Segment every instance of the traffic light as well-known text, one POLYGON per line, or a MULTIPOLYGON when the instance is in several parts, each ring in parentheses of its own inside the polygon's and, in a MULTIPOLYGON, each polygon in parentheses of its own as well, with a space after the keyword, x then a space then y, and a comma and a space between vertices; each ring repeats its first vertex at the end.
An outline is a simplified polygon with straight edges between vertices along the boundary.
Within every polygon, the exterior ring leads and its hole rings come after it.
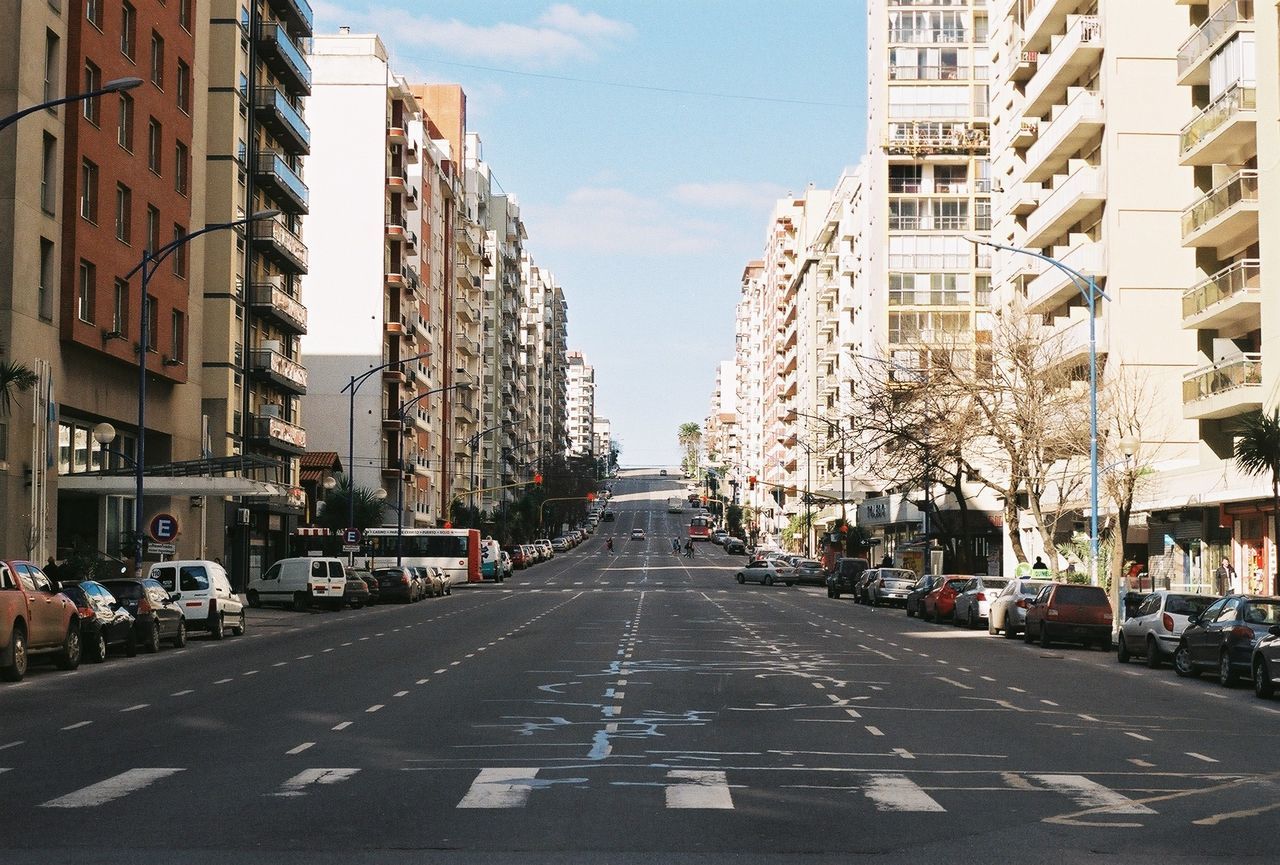
POLYGON ((533 481, 536 486, 541 486, 543 482, 543 477, 541 473, 535 473, 533 481))
POLYGON ((596 497, 594 492, 589 492, 586 497, 589 503, 593 503, 596 497))
POLYGON ((753 490, 756 488, 757 478, 755 475, 749 475, 748 480, 749 490, 753 490))
POLYGON ((700 500, 703 505, 706 505, 708 501, 708 496, 706 495, 701 495, 700 500))

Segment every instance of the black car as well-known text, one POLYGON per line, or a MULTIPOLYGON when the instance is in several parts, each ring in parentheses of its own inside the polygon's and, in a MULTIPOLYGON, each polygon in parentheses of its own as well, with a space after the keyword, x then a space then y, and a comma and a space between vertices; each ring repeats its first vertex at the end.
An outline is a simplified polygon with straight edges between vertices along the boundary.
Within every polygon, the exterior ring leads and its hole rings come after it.
POLYGON ((610 522, 615 520, 615 515, 613 511, 609 510, 605 510, 601 516, 601 520, 606 522, 610 522))
POLYGON ((936 575, 925 575, 919 578, 907 595, 904 604, 905 612, 908 617, 923 616, 923 598, 935 588, 940 578, 936 575))
POLYGON ((64 584, 63 593, 76 605, 80 619, 80 637, 84 657, 91 662, 104 661, 110 646, 122 646, 129 657, 136 655, 137 645, 134 629, 134 617, 116 601, 115 597, 102 585, 94 581, 87 580, 74 584, 64 584))
POLYGON ((119 605, 134 617, 135 643, 147 653, 158 652, 163 641, 170 641, 175 648, 182 648, 186 643, 186 622, 181 608, 157 580, 122 578, 103 581, 101 585, 118 601, 119 605))
POLYGON ((827 593, 830 598, 840 598, 842 593, 849 593, 853 591, 857 582, 869 567, 869 562, 862 558, 845 557, 839 559, 834 570, 826 578, 827 593))
POLYGON ((372 573, 379 582, 379 601, 388 601, 395 600, 405 603, 417 602, 423 595, 420 578, 408 567, 402 566, 375 569, 372 573))
POLYGON ((1178 676, 1193 677, 1205 671, 1216 671, 1219 683, 1225 686, 1231 685, 1242 675, 1253 676, 1252 661, 1255 646, 1274 624, 1280 623, 1280 598, 1248 595, 1228 595, 1210 606, 1200 615, 1190 617, 1174 653, 1173 666, 1178 676))
POLYGON ((726 553, 733 554, 745 555, 747 550, 745 542, 741 538, 729 537, 724 541, 723 548, 726 553))
POLYGON ((343 604, 355 609, 359 609, 369 603, 370 593, 368 586, 364 579, 356 571, 348 571, 343 596, 343 604))

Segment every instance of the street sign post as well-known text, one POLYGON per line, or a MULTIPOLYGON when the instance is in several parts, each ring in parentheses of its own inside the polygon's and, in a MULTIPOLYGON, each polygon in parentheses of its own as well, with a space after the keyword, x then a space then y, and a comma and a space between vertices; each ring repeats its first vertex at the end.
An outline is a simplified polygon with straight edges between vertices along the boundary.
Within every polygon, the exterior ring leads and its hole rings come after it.
POLYGON ((179 525, 176 517, 167 513, 161 513, 154 516, 149 525, 149 534, 152 539, 162 544, 169 544, 177 538, 179 531, 179 525))

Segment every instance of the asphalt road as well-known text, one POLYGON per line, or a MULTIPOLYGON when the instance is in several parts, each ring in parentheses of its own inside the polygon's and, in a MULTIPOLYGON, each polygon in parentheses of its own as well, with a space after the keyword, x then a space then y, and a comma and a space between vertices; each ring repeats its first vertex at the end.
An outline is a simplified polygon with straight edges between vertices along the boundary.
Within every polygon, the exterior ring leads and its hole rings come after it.
POLYGON ((61 672, 41 666, 23 684, 0 686, 0 851, 12 862, 284 863, 423 862, 571 863, 794 862, 1135 862, 1276 861, 1280 824, 1279 705, 1260 702, 1249 692, 1116 663, 1113 655, 1072 649, 1050 651, 827 598, 821 588, 737 586, 734 559, 708 543, 691 562, 669 552, 685 521, 664 511, 678 480, 641 475, 615 482, 616 519, 577 549, 501 584, 469 586, 441 600, 339 613, 258 613, 243 638, 193 638, 188 648, 61 672), (648 541, 627 540, 633 527, 646 528, 648 541))

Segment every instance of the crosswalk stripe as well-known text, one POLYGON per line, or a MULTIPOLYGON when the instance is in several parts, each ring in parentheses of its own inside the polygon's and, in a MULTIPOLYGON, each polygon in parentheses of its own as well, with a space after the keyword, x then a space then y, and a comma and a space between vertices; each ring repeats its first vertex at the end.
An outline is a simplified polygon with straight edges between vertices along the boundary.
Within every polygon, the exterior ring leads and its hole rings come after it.
POLYGON ((863 791, 865 796, 874 802, 878 811, 885 812, 946 812, 944 808, 915 783, 905 776, 894 774, 873 774, 868 779, 863 791))
POLYGON ((538 771, 536 768, 485 768, 480 771, 467 793, 456 808, 488 809, 493 808, 518 808, 526 805, 538 771))
POLYGON ((1104 810, 1109 813, 1134 815, 1141 814, 1149 815, 1157 813, 1146 806, 1136 802, 1119 793, 1080 775, 1058 774, 1033 774, 1028 776, 1053 790, 1061 793, 1072 799, 1078 805, 1085 808, 1104 810))
POLYGON ((311 768, 303 771, 282 783, 280 789, 271 795, 279 797, 298 797, 306 795, 305 788, 311 785, 331 785, 347 780, 361 770, 354 768, 311 768))
POLYGON ((733 809, 734 807, 725 772, 714 770, 672 770, 667 773, 667 777, 682 782, 666 786, 666 807, 670 809, 733 809))
POLYGON ((53 808, 78 808, 99 806, 142 789, 162 779, 183 771, 181 768, 135 768, 68 794, 44 802, 40 807, 53 808))

